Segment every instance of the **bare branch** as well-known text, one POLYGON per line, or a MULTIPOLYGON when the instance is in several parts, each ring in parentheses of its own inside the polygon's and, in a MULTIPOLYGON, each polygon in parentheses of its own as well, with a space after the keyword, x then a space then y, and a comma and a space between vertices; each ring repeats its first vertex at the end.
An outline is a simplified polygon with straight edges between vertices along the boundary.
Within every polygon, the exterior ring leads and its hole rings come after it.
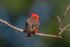
POLYGON ((70 9, 70 4, 66 9, 64 13, 64 16, 66 16, 68 10, 70 9))
POLYGON ((56 16, 60 24, 61 20, 59 16, 58 16, 56 16))
POLYGON ((49 34, 37 33, 34 34, 41 36, 45 36, 52 37, 61 38, 61 36, 60 36, 49 34))
POLYGON ((6 21, 2 20, 1 18, 0 21, 1 22, 5 24, 14 29, 18 31, 23 32, 24 30, 18 28, 12 25, 6 21))
MULTIPOLYGON (((4 23, 5 24, 14 29, 20 32, 23 32, 24 30, 16 27, 12 25, 6 21, 5 21, 1 19, 0 18, 0 22, 4 23)), ((35 33, 35 35, 44 36, 52 37, 61 38, 61 36, 54 35, 48 34, 39 33, 35 33)))
POLYGON ((62 22, 60 21, 62 21, 60 17, 58 15, 57 18, 59 22, 59 30, 61 27, 62 22))
POLYGON ((64 31, 65 30, 70 26, 70 24, 67 24, 65 27, 60 29, 61 31, 60 30, 59 35, 61 35, 64 31))
MULTIPOLYGON (((61 31, 57 34, 61 35, 64 31, 65 29, 66 31, 66 29, 69 25, 70 24, 66 25, 63 29, 61 26, 62 26, 62 22, 64 18, 67 14, 67 12, 70 8, 70 3, 68 7, 67 7, 61 20, 59 30, 61 31)), ((59 17, 58 16, 58 18, 59 18, 59 17)))
POLYGON ((65 29, 65 31, 70 31, 70 29, 65 29))
MULTIPOLYGON (((65 31, 70 31, 70 29, 66 28, 68 29, 65 29, 65 31)), ((63 28, 59 29, 62 30, 63 30, 63 28)))

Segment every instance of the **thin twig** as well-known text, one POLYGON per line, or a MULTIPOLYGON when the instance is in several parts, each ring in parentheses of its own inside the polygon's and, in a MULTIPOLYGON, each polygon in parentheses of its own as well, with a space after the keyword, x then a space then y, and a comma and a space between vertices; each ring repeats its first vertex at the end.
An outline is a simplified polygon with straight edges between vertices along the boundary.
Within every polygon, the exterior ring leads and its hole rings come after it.
POLYGON ((25 31, 12 25, 6 21, 5 21, 1 19, 0 18, 0 22, 1 22, 5 24, 14 29, 18 31, 22 32, 25 31))
POLYGON ((61 21, 62 21, 60 17, 58 16, 55 17, 58 19, 59 25, 59 30, 61 27, 61 21))
POLYGON ((64 18, 67 14, 67 12, 70 8, 70 3, 68 7, 67 7, 65 12, 64 13, 64 18))
POLYGON ((70 8, 70 4, 69 4, 64 13, 63 17, 62 17, 60 25, 62 25, 62 22, 65 17, 66 16, 68 11, 70 8))
POLYGON ((60 29, 61 31, 60 30, 59 35, 61 35, 64 31, 65 30, 70 26, 70 24, 67 24, 65 27, 60 29))
MULTIPOLYGON (((70 8, 70 3, 69 5, 66 9, 62 18, 60 22, 60 24, 59 31, 62 27, 60 26, 62 26, 62 22, 65 17, 66 16, 68 11, 70 8)), ((66 28, 64 27, 65 28, 61 30, 58 34, 61 35, 66 28)))
POLYGON ((70 31, 70 29, 65 29, 65 31, 70 31))
MULTIPOLYGON (((66 28, 65 31, 70 31, 70 29, 66 28)), ((63 30, 63 28, 59 29, 62 30, 63 30)))
MULTIPOLYGON (((23 32, 24 30, 16 27, 12 25, 6 21, 5 21, 1 19, 0 18, 0 22, 4 23, 5 24, 14 29, 20 32, 23 32)), ((52 37, 61 38, 61 36, 54 35, 41 33, 35 33, 35 35, 44 36, 52 37)))
POLYGON ((58 16, 56 16, 60 24, 61 20, 59 16, 58 16))
POLYGON ((61 36, 60 36, 49 34, 38 33, 34 33, 37 35, 44 36, 52 37, 61 38, 61 36))

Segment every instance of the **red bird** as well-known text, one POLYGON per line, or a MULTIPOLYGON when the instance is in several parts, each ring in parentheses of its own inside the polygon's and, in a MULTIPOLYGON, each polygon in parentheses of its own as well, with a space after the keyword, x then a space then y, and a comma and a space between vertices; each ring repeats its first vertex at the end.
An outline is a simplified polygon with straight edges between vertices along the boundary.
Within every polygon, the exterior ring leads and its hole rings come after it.
POLYGON ((25 24, 25 28, 24 32, 28 33, 27 34, 27 37, 31 37, 31 35, 36 33, 37 31, 38 33, 39 22, 39 18, 38 14, 34 13, 32 13, 32 16, 28 18, 25 24))

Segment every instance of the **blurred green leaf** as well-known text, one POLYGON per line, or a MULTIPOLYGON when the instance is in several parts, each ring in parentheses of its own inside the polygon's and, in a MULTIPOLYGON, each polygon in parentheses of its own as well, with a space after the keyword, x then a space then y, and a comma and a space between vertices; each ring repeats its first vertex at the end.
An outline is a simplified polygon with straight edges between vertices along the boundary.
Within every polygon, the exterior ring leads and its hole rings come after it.
POLYGON ((18 12, 22 11, 25 12, 29 11, 30 7, 31 9, 32 3, 34 3, 35 0, 4 0, 3 3, 10 11, 14 12, 18 12))
MULTIPOLYGON (((56 16, 59 16, 62 17, 64 15, 64 13, 67 6, 70 4, 70 0, 49 0, 49 3, 48 4, 51 4, 53 6, 53 9, 51 14, 51 18, 47 24, 47 25, 45 24, 45 25, 43 25, 43 27, 42 27, 43 29, 42 29, 42 32, 44 29, 45 33, 48 33, 48 34, 57 34, 59 31, 58 32, 59 24, 58 24, 58 20, 57 19, 56 16), (47 28, 45 29, 45 28, 47 28), (45 27, 46 26, 46 27, 45 27)), ((70 37, 69 37, 70 36, 70 32, 67 31, 67 34, 65 30, 65 33, 62 35, 63 37, 62 39, 58 39, 58 38, 44 37, 45 38, 44 41, 45 43, 44 44, 47 46, 48 45, 49 47, 67 47, 67 45, 69 45, 70 44, 70 37), (65 44, 67 44, 65 45, 65 44)), ((68 16, 64 18, 62 27, 64 27, 66 24, 70 23, 70 16, 68 16)), ((67 15, 70 15, 70 11, 69 10, 67 15)), ((68 47, 70 47, 70 46, 68 46, 68 47)))

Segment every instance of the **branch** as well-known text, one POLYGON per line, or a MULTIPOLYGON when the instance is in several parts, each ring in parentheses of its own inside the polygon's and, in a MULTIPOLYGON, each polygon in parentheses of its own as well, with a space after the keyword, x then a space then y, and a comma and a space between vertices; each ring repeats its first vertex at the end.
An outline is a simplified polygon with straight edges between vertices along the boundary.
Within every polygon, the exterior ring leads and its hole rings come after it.
POLYGON ((60 17, 58 16, 56 16, 57 19, 59 23, 59 30, 61 27, 62 22, 60 21, 62 21, 60 17))
POLYGON ((70 31, 70 29, 65 29, 65 31, 70 31))
POLYGON ((34 33, 37 35, 42 36, 54 37, 59 38, 63 38, 60 36, 49 34, 38 33, 34 33))
POLYGON ((61 35, 64 31, 64 29, 65 31, 67 27, 65 27, 70 25, 67 25, 62 29, 61 25, 62 27, 62 22, 64 18, 67 14, 67 13, 70 8, 70 3, 69 5, 66 9, 62 18, 61 20, 60 17, 58 17, 56 18, 60 21, 59 24, 60 22, 60 27, 59 28, 60 32, 57 34, 61 35))
POLYGON ((58 16, 55 17, 57 18, 59 23, 61 22, 61 18, 58 16))
POLYGON ((22 32, 25 31, 12 25, 6 21, 5 21, 1 19, 0 18, 0 22, 1 22, 5 24, 14 29, 18 31, 22 32))
POLYGON ((59 29, 61 30, 59 33, 60 36, 64 31, 65 30, 70 26, 70 24, 67 25, 63 28, 59 29))
MULTIPOLYGON (((68 29, 65 29, 65 31, 70 31, 70 29, 66 28, 68 29)), ((63 30, 63 28, 59 29, 62 30, 63 30)))
POLYGON ((64 13, 64 16, 66 16, 68 10, 70 9, 70 4, 66 9, 64 13))
MULTIPOLYGON (((1 19, 0 18, 0 22, 4 23, 5 24, 14 29, 20 32, 24 32, 24 30, 16 27, 12 25, 6 21, 5 21, 1 19)), ((35 33, 35 35, 44 36, 52 37, 61 38, 61 36, 54 35, 48 34, 39 33, 35 33)))

